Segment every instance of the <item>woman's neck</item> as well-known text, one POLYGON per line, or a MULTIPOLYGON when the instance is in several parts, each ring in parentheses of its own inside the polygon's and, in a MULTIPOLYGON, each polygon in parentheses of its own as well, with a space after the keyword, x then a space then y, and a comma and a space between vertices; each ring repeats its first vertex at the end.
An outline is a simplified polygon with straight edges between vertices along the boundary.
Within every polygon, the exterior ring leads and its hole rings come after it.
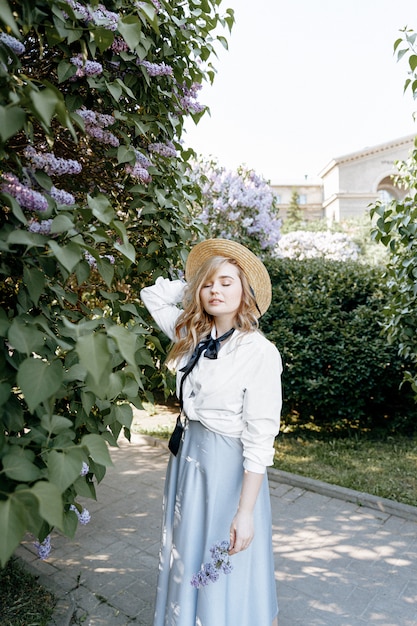
POLYGON ((214 322, 216 333, 216 338, 220 337, 234 327, 234 319, 226 318, 228 319, 222 319, 216 318, 215 317, 214 322))

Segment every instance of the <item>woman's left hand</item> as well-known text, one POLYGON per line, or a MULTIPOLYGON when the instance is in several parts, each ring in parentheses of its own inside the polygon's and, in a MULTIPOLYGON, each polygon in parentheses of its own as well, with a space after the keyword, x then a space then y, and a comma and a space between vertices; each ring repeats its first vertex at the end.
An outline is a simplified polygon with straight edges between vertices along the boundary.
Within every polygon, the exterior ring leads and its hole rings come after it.
POLYGON ((253 513, 249 511, 239 511, 236 514, 232 522, 230 529, 230 539, 229 554, 232 555, 248 548, 254 537, 254 530, 253 513))

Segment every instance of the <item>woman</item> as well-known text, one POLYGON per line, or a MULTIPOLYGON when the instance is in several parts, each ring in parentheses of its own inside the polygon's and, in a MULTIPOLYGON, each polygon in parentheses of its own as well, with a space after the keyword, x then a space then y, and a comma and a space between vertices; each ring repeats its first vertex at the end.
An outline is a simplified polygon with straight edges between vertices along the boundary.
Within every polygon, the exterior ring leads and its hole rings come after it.
POLYGON ((185 428, 177 456, 170 455, 164 498, 164 522, 154 626, 277 626, 278 609, 275 588, 270 503, 266 469, 273 461, 274 439, 278 432, 281 406, 281 360, 278 349, 258 331, 258 319, 267 309, 271 300, 271 284, 266 268, 259 259, 244 246, 230 240, 212 239, 197 244, 188 255, 185 272, 187 283, 158 278, 154 286, 141 290, 142 300, 161 329, 175 343, 167 359, 177 368, 177 391, 185 418, 185 428), (221 541, 227 553, 220 557, 212 548, 221 541), (183 312, 176 305, 183 303, 183 312))

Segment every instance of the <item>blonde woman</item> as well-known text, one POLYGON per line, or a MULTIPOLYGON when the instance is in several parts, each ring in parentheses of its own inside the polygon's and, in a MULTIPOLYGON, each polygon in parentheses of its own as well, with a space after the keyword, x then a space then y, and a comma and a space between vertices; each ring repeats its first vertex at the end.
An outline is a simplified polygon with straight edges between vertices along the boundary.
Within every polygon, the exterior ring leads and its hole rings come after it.
POLYGON ((266 467, 272 464, 274 452, 273 443, 279 429, 281 402, 281 360, 278 349, 258 331, 258 319, 267 309, 271 300, 271 283, 265 266, 251 251, 236 242, 211 238, 198 244, 190 251, 185 270, 186 282, 159 278, 154 285, 141 290, 142 300, 161 329, 174 343, 167 360, 177 369, 177 393, 180 400, 184 430, 180 434, 178 451, 173 444, 168 466, 164 498, 163 531, 154 626, 277 626, 278 609, 275 586, 270 503, 266 467))

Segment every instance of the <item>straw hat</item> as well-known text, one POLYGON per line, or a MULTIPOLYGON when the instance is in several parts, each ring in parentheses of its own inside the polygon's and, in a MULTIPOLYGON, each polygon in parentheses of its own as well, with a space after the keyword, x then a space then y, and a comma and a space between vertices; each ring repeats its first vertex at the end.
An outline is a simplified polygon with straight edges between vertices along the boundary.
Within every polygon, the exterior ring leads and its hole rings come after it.
POLYGON ((261 315, 265 313, 271 303, 272 291, 270 278, 266 268, 259 258, 247 248, 240 244, 234 241, 223 239, 207 239, 195 245, 191 250, 188 256, 185 269, 186 281, 191 280, 206 261, 213 256, 220 256, 236 260, 238 264, 244 272, 253 291, 254 296, 261 315))

